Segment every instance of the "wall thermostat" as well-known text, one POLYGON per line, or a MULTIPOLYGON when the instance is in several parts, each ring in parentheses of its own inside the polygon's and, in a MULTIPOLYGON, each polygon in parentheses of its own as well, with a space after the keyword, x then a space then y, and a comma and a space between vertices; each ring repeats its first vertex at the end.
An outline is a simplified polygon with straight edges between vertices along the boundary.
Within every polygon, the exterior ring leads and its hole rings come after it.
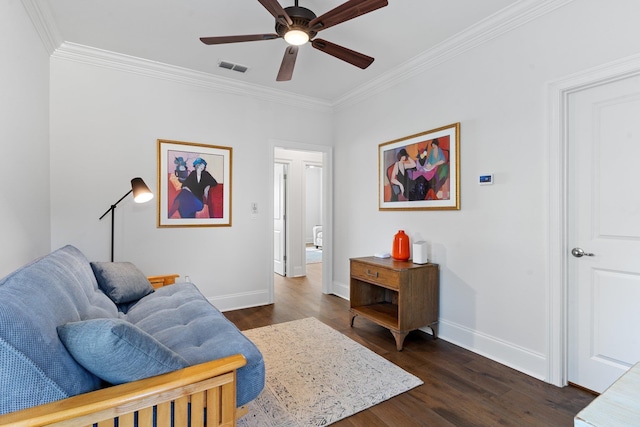
POLYGON ((493 184, 494 180, 494 178, 493 174, 483 174, 479 176, 479 185, 489 185, 493 184))

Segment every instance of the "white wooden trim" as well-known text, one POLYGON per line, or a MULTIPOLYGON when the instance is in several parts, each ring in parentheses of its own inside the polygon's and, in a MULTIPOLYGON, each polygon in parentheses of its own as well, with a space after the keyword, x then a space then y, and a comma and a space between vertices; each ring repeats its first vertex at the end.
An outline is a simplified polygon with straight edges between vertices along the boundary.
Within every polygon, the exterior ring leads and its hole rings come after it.
POLYGON ((575 0, 520 0, 456 34, 391 70, 363 84, 333 101, 333 105, 337 111, 357 104, 377 94, 390 89, 411 78, 452 59, 465 52, 475 48, 568 4, 575 0))
POLYGON ((436 45, 393 69, 365 83, 334 100, 325 100, 296 95, 283 91, 275 90, 234 80, 134 57, 65 41, 60 34, 47 3, 34 0, 21 0, 45 47, 52 56, 105 67, 110 67, 158 78, 171 79, 187 83, 206 86, 225 92, 244 94, 274 102, 322 111, 329 109, 341 109, 357 104, 376 94, 396 86, 400 83, 474 48, 522 26, 576 0, 520 0, 504 8, 436 45))

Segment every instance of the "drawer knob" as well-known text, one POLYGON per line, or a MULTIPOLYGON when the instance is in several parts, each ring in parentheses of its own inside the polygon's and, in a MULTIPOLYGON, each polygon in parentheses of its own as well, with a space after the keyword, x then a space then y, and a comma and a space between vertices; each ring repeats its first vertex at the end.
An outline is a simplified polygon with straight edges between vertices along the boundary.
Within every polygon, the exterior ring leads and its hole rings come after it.
POLYGON ((368 269, 367 268, 366 274, 369 276, 376 278, 378 278, 378 273, 377 271, 373 272, 368 269))

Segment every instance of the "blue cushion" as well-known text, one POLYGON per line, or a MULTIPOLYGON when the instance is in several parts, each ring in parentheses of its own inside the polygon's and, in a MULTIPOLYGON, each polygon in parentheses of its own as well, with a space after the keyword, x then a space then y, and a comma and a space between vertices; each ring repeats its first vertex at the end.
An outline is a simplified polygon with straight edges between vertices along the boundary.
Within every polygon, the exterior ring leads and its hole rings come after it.
POLYGON ((103 291, 114 303, 118 304, 127 303, 138 300, 152 292, 154 289, 144 274, 137 269, 132 263, 126 262, 91 262, 91 267, 94 272, 99 286, 103 291))
POLYGON ((126 321, 119 319, 95 319, 84 321, 68 323, 58 327, 58 334, 65 346, 77 362, 95 375, 112 384, 119 384, 137 380, 173 371, 188 366, 185 360, 145 332, 126 321))
POLYGON ((16 411, 26 407, 35 406, 43 403, 70 397, 58 385, 41 370, 36 367, 32 361, 10 344, 0 337, 0 390, 2 390, 0 402, 0 414, 16 411))
POLYGON ((200 293, 196 286, 190 283, 180 283, 160 288, 131 307, 126 315, 126 320, 148 333, 169 348, 180 355, 191 365, 200 363, 236 354, 242 354, 248 363, 237 370, 237 392, 236 405, 241 406, 256 398, 264 388, 265 374, 265 367, 262 355, 257 347, 239 331, 237 327, 230 321, 200 293))
POLYGON ((82 367, 68 352, 58 337, 56 327, 67 323, 96 318, 118 318, 118 308, 99 288, 94 274, 87 259, 77 248, 66 246, 19 269, 0 280, 0 359, 3 363, 0 369, 0 414, 49 402, 58 399, 95 390, 101 386, 102 381, 82 367))

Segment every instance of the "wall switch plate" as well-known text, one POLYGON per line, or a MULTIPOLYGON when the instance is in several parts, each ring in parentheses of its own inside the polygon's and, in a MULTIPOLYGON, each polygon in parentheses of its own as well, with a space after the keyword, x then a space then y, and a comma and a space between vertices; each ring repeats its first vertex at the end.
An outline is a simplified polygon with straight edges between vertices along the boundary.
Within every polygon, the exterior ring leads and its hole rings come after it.
POLYGON ((479 185, 490 185, 494 183, 494 178, 493 174, 483 174, 479 176, 479 182, 478 180, 479 185))

